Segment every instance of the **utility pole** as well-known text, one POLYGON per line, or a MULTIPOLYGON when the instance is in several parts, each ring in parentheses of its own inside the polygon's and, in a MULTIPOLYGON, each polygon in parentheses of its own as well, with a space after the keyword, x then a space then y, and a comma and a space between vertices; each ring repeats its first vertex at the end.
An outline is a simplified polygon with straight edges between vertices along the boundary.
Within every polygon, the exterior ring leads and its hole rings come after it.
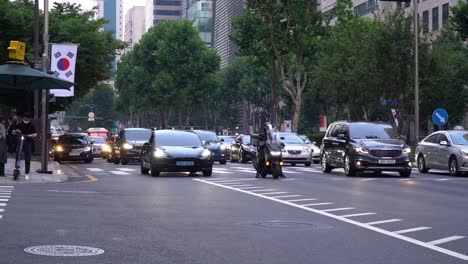
POLYGON ((415 61, 414 74, 414 93, 415 99, 414 97, 415 104, 414 108, 415 114, 414 112, 415 118, 415 143, 416 145, 419 141, 419 86, 419 53, 418 40, 419 36, 418 23, 418 1, 420 0, 413 0, 414 2, 414 38, 415 38, 414 42, 415 48, 414 46, 415 53, 414 57, 415 61))
MULTIPOLYGON (((39 55, 39 0, 35 0, 35 4, 34 23, 34 64, 38 63, 39 55)), ((34 93, 34 119, 37 120, 39 119, 39 92, 40 91, 36 90, 32 93, 34 93)), ((33 68, 37 69, 35 64, 33 68)))
MULTIPOLYGON (((48 169, 48 150, 47 146, 48 140, 47 134, 48 120, 47 106, 48 102, 48 92, 47 88, 42 90, 41 113, 41 168, 40 173, 51 173, 48 169)), ((48 13, 49 5, 48 0, 44 0, 44 28, 43 41, 42 68, 43 72, 47 73, 48 65, 48 49, 49 33, 48 35, 49 17, 48 13)))

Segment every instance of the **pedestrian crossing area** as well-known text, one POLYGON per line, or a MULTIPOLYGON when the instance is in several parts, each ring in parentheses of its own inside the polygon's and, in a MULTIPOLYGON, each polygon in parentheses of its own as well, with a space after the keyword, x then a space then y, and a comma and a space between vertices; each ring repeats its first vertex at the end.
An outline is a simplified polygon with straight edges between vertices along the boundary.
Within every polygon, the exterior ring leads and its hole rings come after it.
POLYGON ((126 175, 135 174, 137 171, 137 169, 131 168, 113 168, 109 170, 105 170, 101 168, 87 168, 87 170, 96 173, 110 173, 116 175, 126 175))
POLYGON ((12 186, 2 185, 4 186, 0 186, 0 219, 4 218, 3 217, 3 213, 4 213, 8 202, 14 190, 14 187, 12 186))

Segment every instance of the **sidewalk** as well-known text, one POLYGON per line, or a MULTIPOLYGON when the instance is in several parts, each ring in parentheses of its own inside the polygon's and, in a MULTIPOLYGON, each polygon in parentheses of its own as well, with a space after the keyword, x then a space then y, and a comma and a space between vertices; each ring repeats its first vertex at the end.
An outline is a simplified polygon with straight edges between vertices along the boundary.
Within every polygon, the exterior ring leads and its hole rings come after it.
POLYGON ((5 163, 5 177, 0 177, 0 184, 23 183, 49 183, 67 181, 68 177, 63 171, 58 163, 53 161, 49 161, 48 168, 53 174, 38 173, 37 170, 41 168, 41 163, 33 159, 31 162, 31 167, 29 177, 29 181, 24 179, 25 172, 24 174, 25 167, 24 160, 21 160, 20 176, 17 181, 13 181, 13 174, 15 162, 15 159, 9 157, 6 165, 5 163))

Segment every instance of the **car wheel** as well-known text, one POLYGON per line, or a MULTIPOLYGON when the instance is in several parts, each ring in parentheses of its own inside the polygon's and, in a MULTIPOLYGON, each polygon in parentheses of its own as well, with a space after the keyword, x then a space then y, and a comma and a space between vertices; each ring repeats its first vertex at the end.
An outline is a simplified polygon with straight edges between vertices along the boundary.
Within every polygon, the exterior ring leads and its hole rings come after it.
POLYGON ((226 160, 222 160, 221 162, 220 160, 220 164, 224 165, 228 162, 226 160))
POLYGON ((212 176, 212 167, 207 170, 203 170, 203 176, 207 177, 212 176))
POLYGON ((458 163, 456 157, 452 156, 449 161, 449 171, 452 176, 459 176, 460 174, 458 167, 458 163))
POLYGON ((141 174, 147 174, 149 173, 149 169, 145 168, 144 168, 143 164, 143 160, 141 158, 140 160, 140 164, 141 174))
POLYGON ((291 166, 296 166, 296 163, 291 163, 291 166))
POLYGON ((311 166, 311 162, 307 162, 304 164, 306 167, 310 167, 311 166))
POLYGON ((230 162, 233 163, 238 161, 233 158, 233 154, 231 151, 230 154, 230 162))
POLYGON ((122 158, 121 161, 122 166, 123 165, 127 165, 128 163, 128 159, 122 158))
POLYGON ((355 175, 355 171, 354 166, 349 156, 350 155, 345 155, 344 162, 344 167, 345 175, 348 176, 353 176, 355 175))
POLYGON ((119 159, 115 157, 113 159, 113 163, 115 164, 119 164, 120 163, 120 159, 119 159))
POLYGON ((241 163, 245 163, 247 162, 246 158, 244 154, 244 151, 241 149, 239 152, 239 160, 241 163))
POLYGON ((158 171, 156 166, 151 162, 150 168, 151 174, 154 177, 158 177, 160 175, 160 171, 158 171))
POLYGON ((417 162, 417 164, 419 172, 423 173, 427 173, 429 169, 426 166, 424 157, 421 153, 418 157, 417 162))
POLYGON ((399 173, 401 177, 410 177, 412 171, 411 170, 407 170, 405 171, 400 171, 399 173))
POLYGON ((328 162, 326 154, 322 154, 321 163, 322 171, 325 173, 330 173, 332 171, 332 167, 328 164, 328 162))

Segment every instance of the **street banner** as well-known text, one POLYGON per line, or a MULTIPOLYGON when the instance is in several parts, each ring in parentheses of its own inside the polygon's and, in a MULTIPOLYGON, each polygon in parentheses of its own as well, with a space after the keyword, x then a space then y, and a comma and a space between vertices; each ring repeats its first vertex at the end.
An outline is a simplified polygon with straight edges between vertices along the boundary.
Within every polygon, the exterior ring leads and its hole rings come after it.
MULTIPOLYGON (((53 44, 51 51, 51 70, 53 75, 59 78, 74 82, 75 71, 77 52, 78 45, 74 44, 53 44)), ((74 87, 71 87, 69 91, 61 89, 51 89, 49 93, 53 94, 57 97, 69 97, 74 96, 74 87)))
POLYGON ((399 126, 398 119, 398 114, 396 110, 396 109, 391 108, 393 109, 391 109, 392 115, 393 117, 397 128, 399 126))
POLYGON ((319 131, 321 132, 325 132, 327 129, 327 117, 325 115, 321 114, 320 117, 320 122, 319 131))
POLYGON ((291 120, 284 120, 284 132, 289 133, 291 133, 291 120))

